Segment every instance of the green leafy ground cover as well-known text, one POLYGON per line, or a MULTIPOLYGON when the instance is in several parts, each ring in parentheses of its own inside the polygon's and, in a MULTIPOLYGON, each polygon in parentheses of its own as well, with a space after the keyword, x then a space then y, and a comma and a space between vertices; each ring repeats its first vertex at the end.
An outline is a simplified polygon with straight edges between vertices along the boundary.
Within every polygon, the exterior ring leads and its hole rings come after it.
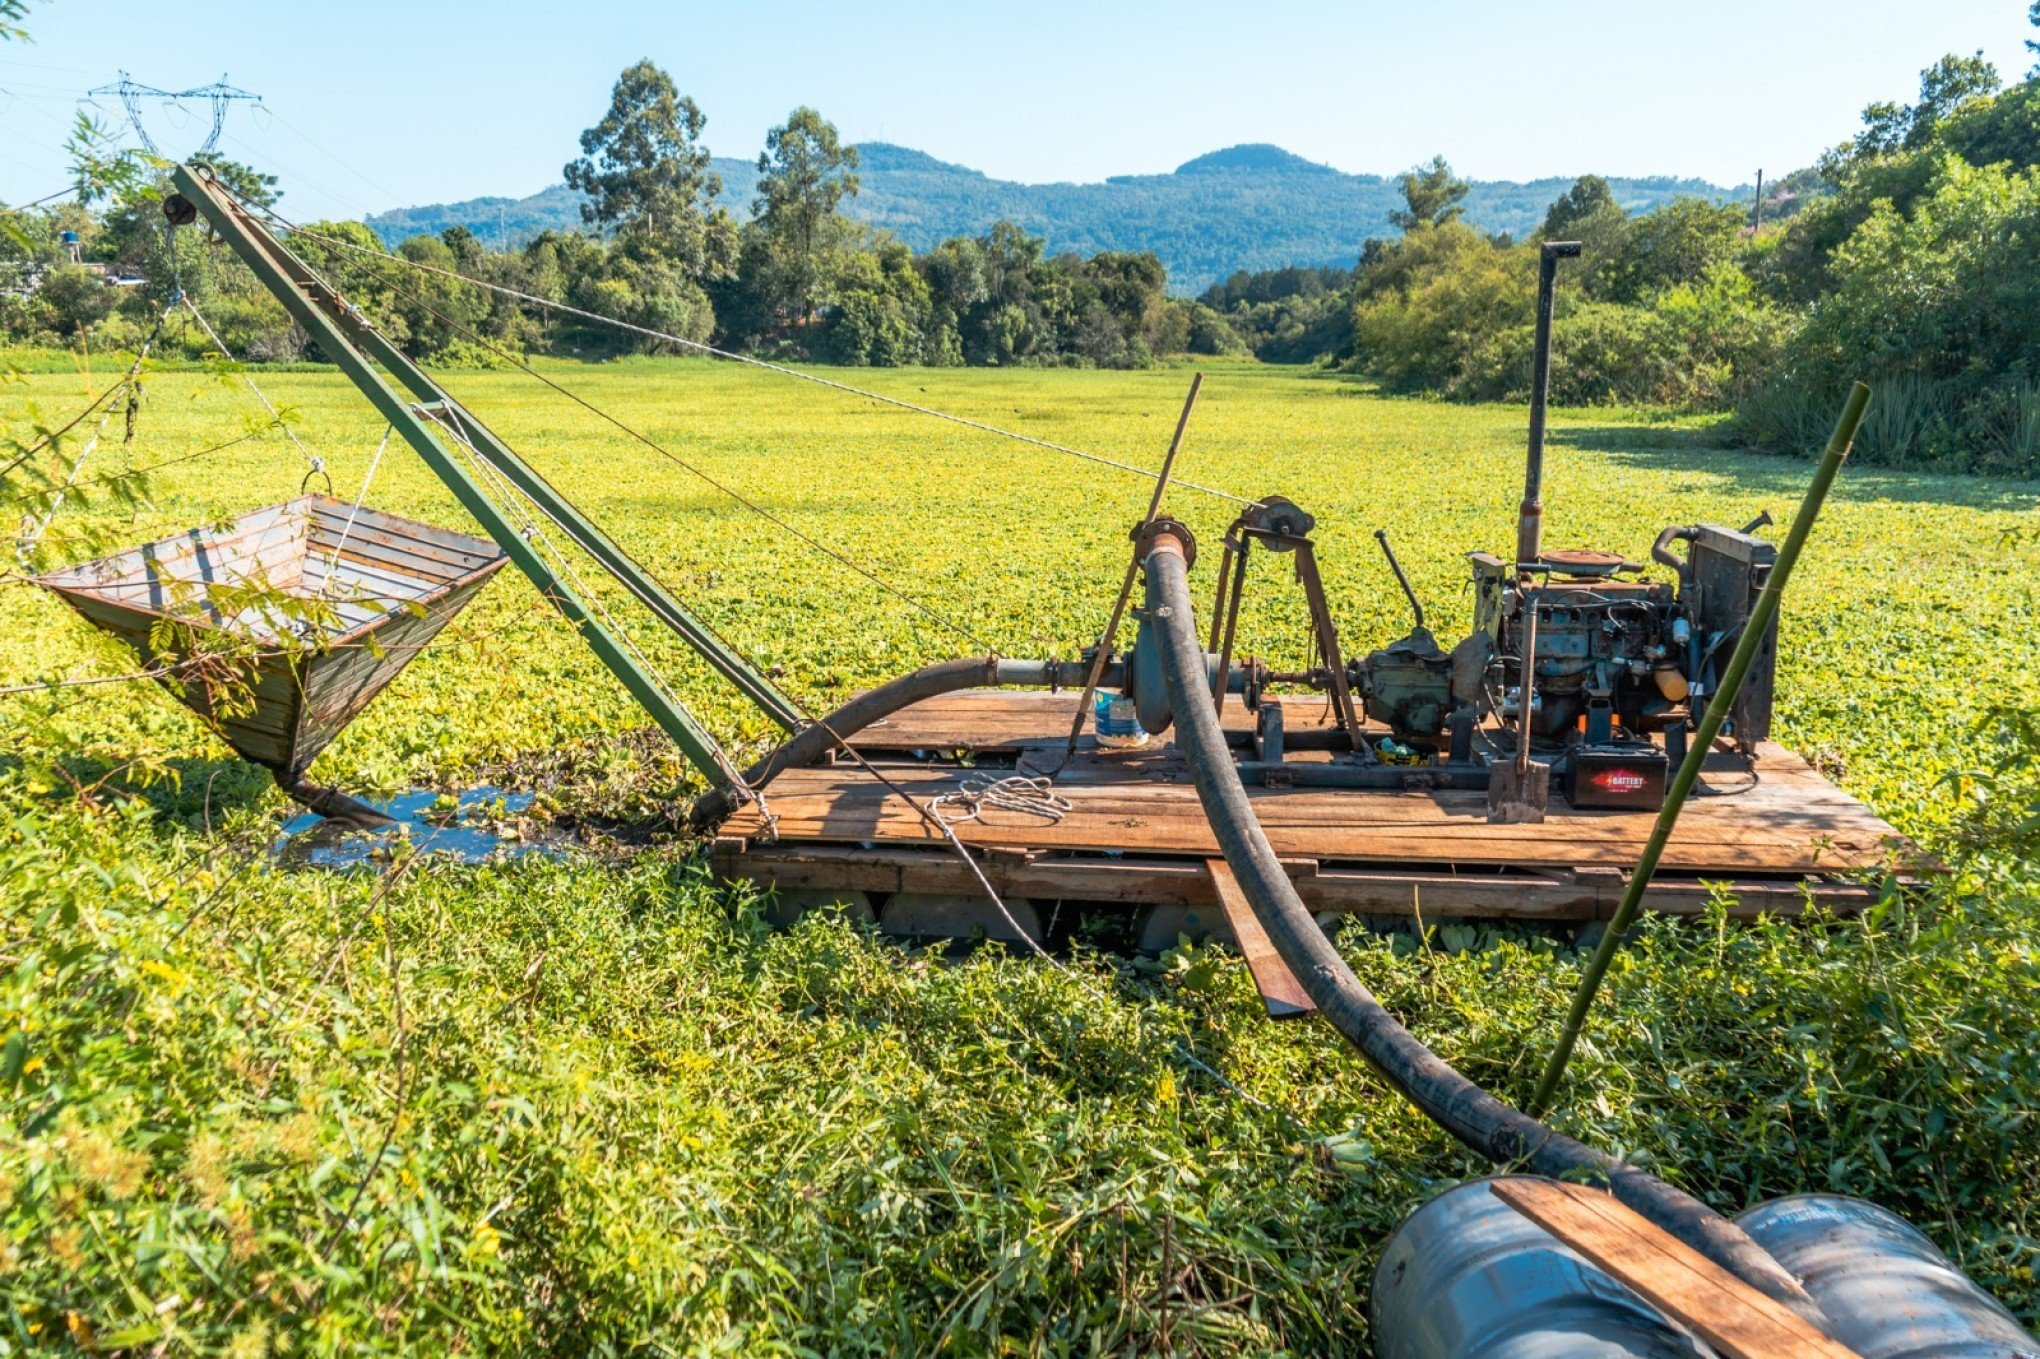
MULTIPOLYGON (((410 860, 388 876, 279 871, 263 857, 284 804, 162 693, 132 684, 0 699, 0 1346, 211 1351, 558 1351, 1366 1353, 1365 1290, 1380 1241, 1418 1201, 1480 1167, 1402 1107, 1323 1028, 1266 1024, 1236 962, 1193 950, 1144 966, 1080 950, 1069 975, 991 949, 951 966, 821 919, 775 935, 750 898, 713 889, 685 845, 470 868, 410 860)), ((1559 1122, 1732 1208, 1800 1188, 1860 1193, 1900 1209, 2031 1320, 2040 1304, 2034 891, 2039 689, 2040 487, 1848 471, 1786 604, 1782 736, 1955 866, 1951 887, 1856 923, 1652 925, 1615 972, 1559 1122)), ((450 373, 449 386, 813 707, 921 662, 991 644, 1007 655, 1070 654, 1102 619, 1145 488, 1137 479, 768 376, 684 360, 547 370, 960 623, 969 639, 943 629, 512 373, 450 373)), ((1318 513, 1333 604, 1355 641, 1387 641, 1407 624, 1369 535, 1387 526, 1444 636, 1468 621, 1461 551, 1505 543, 1518 490, 1521 412, 1384 400, 1348 383, 1244 366, 1209 377, 1180 475, 1243 493, 1284 492, 1318 513)), ((329 750, 314 775, 355 788, 462 783, 514 763, 563 773, 558 802, 643 820, 681 771, 630 740, 642 716, 516 577, 506 574, 329 750)), ((1448 1058, 1494 1089, 1522 1094, 1557 1020, 1579 960, 1558 942, 1526 931, 1447 926, 1424 939, 1340 936, 1361 975, 1448 1058)), ((1788 511, 1807 468, 1706 447, 1706 431, 1599 412, 1557 420, 1547 538, 1642 553, 1660 525, 1788 511)), ((1142 462, 1158 461, 1188 374, 902 370, 858 375, 883 391, 1142 462)), ((160 473, 149 507, 60 516, 50 557, 154 537, 293 495, 303 470, 273 435, 160 473)), ((132 661, 31 587, 0 586, 0 683, 128 671, 132 661)), ((210 373, 154 374, 132 459, 150 464, 231 436, 251 404, 210 373)), ((328 373, 262 375, 350 496, 382 430, 353 390, 328 373)), ((394 447, 369 499, 380 508, 460 526, 450 495, 394 447)), ((1271 588, 1248 618, 1248 647, 1300 662, 1301 601, 1271 588)), ((6 414, 67 412, 106 380, 41 372, 3 390, 6 414)), ((769 732, 678 658, 683 690, 729 742, 758 746, 769 732)), ((1214 544, 1228 508, 1185 491, 1174 508, 1214 544)))

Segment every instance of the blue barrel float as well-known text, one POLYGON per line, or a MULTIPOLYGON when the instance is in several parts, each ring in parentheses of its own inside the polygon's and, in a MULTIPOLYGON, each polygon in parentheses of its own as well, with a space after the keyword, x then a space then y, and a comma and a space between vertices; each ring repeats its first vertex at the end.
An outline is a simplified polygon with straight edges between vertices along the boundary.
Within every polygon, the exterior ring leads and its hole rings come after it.
MULTIPOLYGON (((1369 1309, 1378 1359, 1714 1359, 1717 1352, 1492 1192, 1491 1178, 1449 1188, 1418 1209, 1389 1237, 1375 1275, 1369 1309)), ((1832 1195, 1799 1195, 1766 1202, 1740 1215, 1736 1224, 1802 1284, 1825 1318, 1827 1333, 1864 1359, 2040 1359, 2040 1345, 2004 1307, 1958 1269, 1923 1234, 1886 1209, 1858 1199, 1832 1195)))

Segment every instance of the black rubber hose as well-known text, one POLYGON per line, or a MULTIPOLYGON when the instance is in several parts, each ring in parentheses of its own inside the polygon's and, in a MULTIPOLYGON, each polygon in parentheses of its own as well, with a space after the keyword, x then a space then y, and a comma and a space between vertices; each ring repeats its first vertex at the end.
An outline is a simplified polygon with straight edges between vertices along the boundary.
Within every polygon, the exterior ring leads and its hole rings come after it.
POLYGON ((1146 559, 1151 623, 1160 630, 1163 677, 1177 719, 1175 740, 1191 768, 1196 790, 1227 862, 1281 957, 1323 1014, 1379 1074, 1443 1129, 1492 1162, 1556 1178, 1588 1177, 1605 1183, 1619 1200, 1761 1291, 1816 1319, 1819 1311, 1793 1278, 1740 1229, 1694 1197, 1556 1131, 1487 1093, 1428 1049, 1374 998, 1342 959, 1295 890, 1259 824, 1234 765, 1209 688, 1205 656, 1195 632, 1185 559, 1172 540, 1163 537, 1146 559))
POLYGON ((1686 580, 1690 564, 1670 551, 1671 544, 1676 541, 1690 542, 1698 536, 1701 527, 1695 526, 1670 526, 1661 531, 1651 547, 1651 556, 1657 562, 1674 570, 1682 582, 1686 580))
MULTIPOLYGON (((744 772, 745 783, 752 789, 761 788, 786 769, 815 764, 827 756, 842 740, 913 704, 948 693, 986 686, 1057 687, 1071 680, 1080 681, 1088 671, 1085 664, 1007 659, 989 655, 935 663, 862 693, 820 720, 803 728, 744 772)), ((699 835, 718 825, 739 807, 743 798, 737 789, 726 786, 714 788, 698 798, 689 815, 689 828, 699 835)), ((1116 687, 1120 682, 1120 665, 1112 662, 1106 666, 1100 687, 1116 687)))

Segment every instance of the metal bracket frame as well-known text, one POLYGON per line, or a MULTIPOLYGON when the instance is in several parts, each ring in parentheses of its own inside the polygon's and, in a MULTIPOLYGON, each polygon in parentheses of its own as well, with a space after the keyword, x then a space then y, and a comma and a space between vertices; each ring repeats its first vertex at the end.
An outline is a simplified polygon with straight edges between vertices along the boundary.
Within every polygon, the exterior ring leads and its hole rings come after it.
POLYGON ((375 370, 379 362, 420 401, 456 412, 476 454, 496 468, 608 571, 728 677, 755 676, 738 687, 789 726, 798 717, 790 704, 738 657, 726 651, 682 606, 426 374, 377 332, 352 304, 249 214, 201 166, 177 165, 170 171, 177 190, 192 203, 293 318, 412 447, 546 600, 575 627, 589 647, 713 786, 742 783, 727 753, 683 705, 673 698, 558 575, 485 489, 440 442, 425 418, 375 370))

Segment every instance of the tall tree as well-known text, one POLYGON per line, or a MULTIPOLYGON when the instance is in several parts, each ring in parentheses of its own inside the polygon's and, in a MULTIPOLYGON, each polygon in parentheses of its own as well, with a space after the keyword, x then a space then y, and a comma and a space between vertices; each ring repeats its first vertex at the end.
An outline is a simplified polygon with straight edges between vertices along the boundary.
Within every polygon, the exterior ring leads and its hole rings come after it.
POLYGON ((1415 167, 1401 176, 1401 189, 1407 209, 1389 213, 1390 221, 1406 233, 1424 225, 1436 226, 1455 220, 1462 215, 1469 185, 1455 175, 1443 155, 1434 157, 1428 165, 1415 167))
POLYGON ((1549 241, 1567 239, 1577 231, 1581 225, 1613 211, 1617 213, 1621 211, 1606 180, 1598 175, 1588 174, 1579 177, 1568 190, 1550 205, 1539 234, 1549 241))
POLYGON ((1945 120, 1971 101, 1997 92, 2002 82, 1995 67, 1980 51, 1970 57, 1948 54, 1921 72, 1918 102, 1908 107, 1893 101, 1879 101, 1864 108, 1862 132, 1823 158, 1823 169, 1832 179, 1857 159, 1925 147, 1945 120))
POLYGON ((1921 73, 1919 101, 1913 106, 1907 134, 1907 147, 1915 148, 1926 144, 1939 124, 1970 101, 1995 93, 2003 85, 1997 69, 1979 50, 1972 56, 1946 55, 1921 73))
POLYGON ((648 59, 626 68, 615 83, 608 113, 580 137, 583 156, 564 167, 566 183, 586 195, 581 214, 589 225, 612 230, 639 249, 649 247, 693 276, 712 277, 727 271, 733 254, 734 236, 727 215, 714 202, 722 188, 720 177, 709 171, 710 153, 699 141, 706 119, 693 99, 679 94, 670 76, 648 59))
POLYGON ((810 320, 829 271, 829 258, 845 234, 846 225, 839 212, 842 201, 858 194, 858 154, 854 146, 843 146, 836 128, 812 108, 796 107, 784 124, 771 130, 757 164, 760 175, 754 211, 771 247, 786 302, 804 325, 810 320))

